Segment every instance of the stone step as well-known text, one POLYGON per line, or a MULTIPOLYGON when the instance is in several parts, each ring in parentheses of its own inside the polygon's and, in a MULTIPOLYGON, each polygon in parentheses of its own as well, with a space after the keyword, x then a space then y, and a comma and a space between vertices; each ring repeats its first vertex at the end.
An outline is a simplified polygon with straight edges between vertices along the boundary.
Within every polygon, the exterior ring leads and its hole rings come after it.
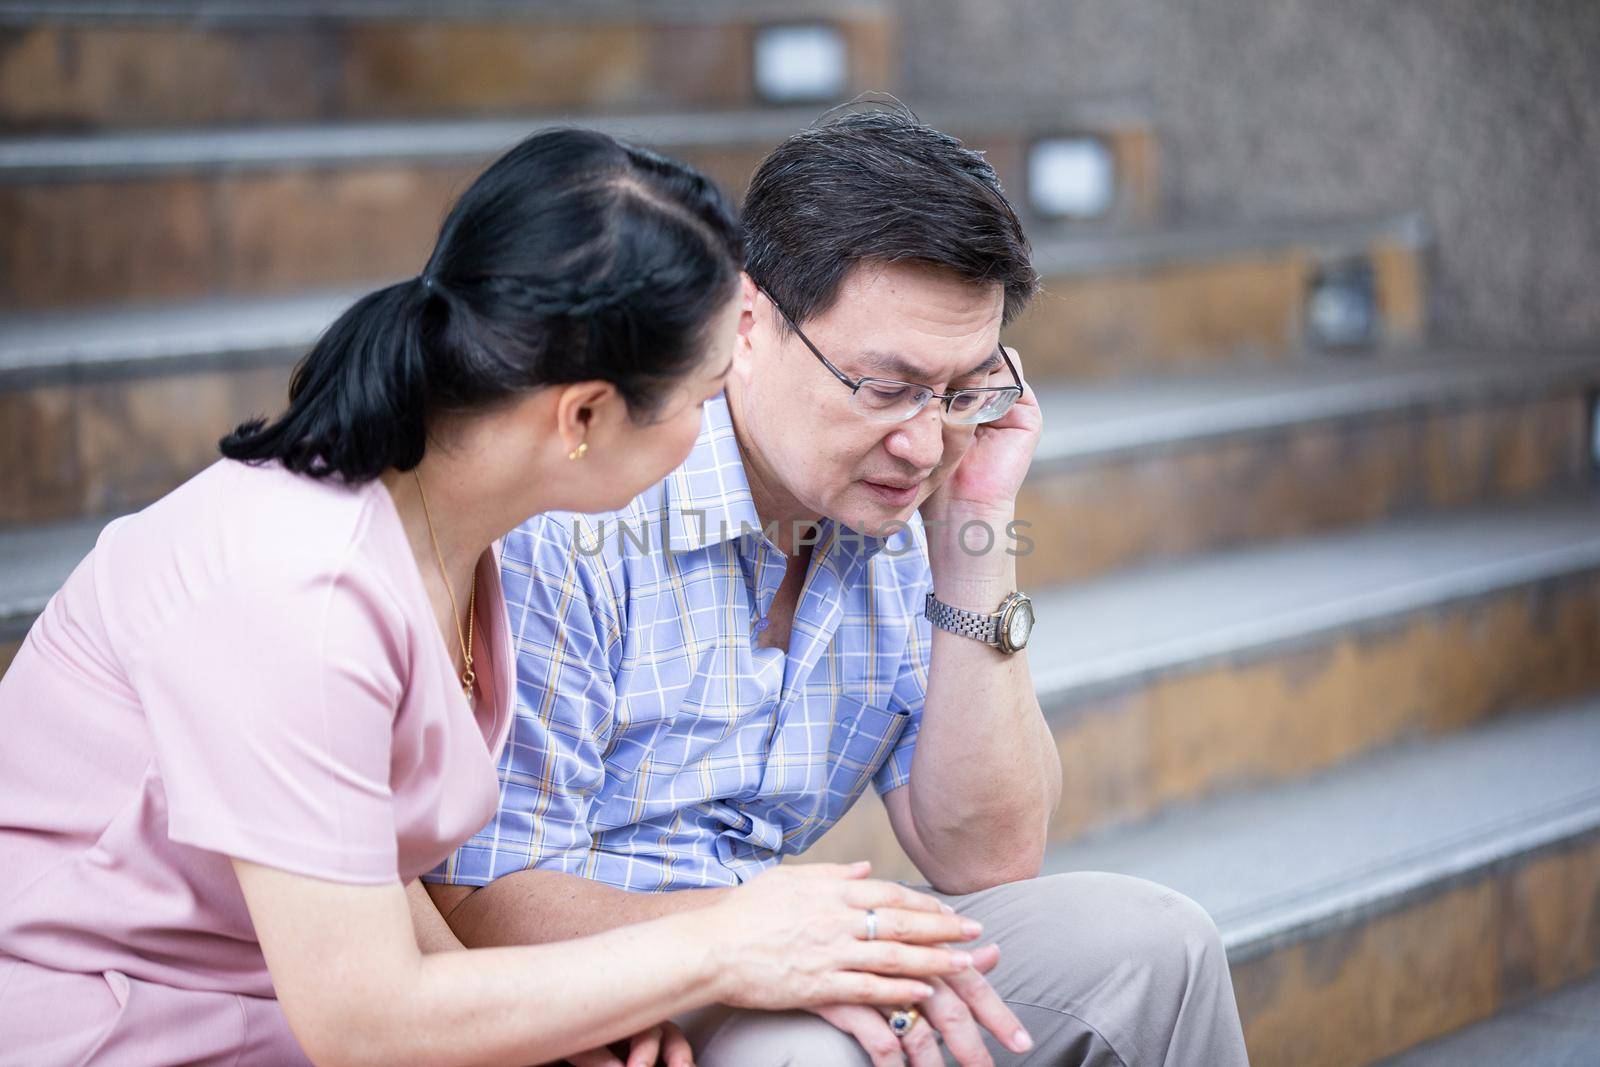
MULTIPOLYGON (((1424 252, 1429 236, 1420 218, 1408 215, 1385 219, 1162 230, 1134 233, 1035 238, 1035 262, 1044 280, 1044 293, 1008 333, 1008 341, 1027 354, 1034 373, 1096 379, 1152 377, 1236 365, 1281 365, 1302 351, 1332 342, 1336 337, 1309 313, 1317 294, 1354 293, 1372 320, 1359 348, 1405 347, 1421 340, 1425 326, 1424 252)), ((1324 301, 1318 307, 1349 305, 1324 301)))
MULTIPOLYGON (((1018 563, 1029 588, 1088 577, 1137 563, 1429 510, 1520 499, 1574 489, 1590 478, 1590 388, 1596 384, 1596 359, 1590 355, 1504 352, 1491 354, 1432 353, 1427 360, 1301 361, 1280 368, 1153 382, 1066 386, 1045 380, 1031 358, 1024 362, 1047 411, 1046 433, 1019 506, 1036 547, 1018 563)), ((0 464, 0 523, 34 523, 135 509, 168 491, 215 458, 215 440, 244 418, 280 409, 293 360, 357 293, 332 290, 306 295, 83 313, 0 315, 0 438, 15 461, 0 464)))
MULTIPOLYGON (((777 142, 817 119, 816 106, 725 112, 525 118, 116 133, 0 139, 0 215, 10 238, 0 250, 0 311, 280 294, 324 286, 362 285, 413 274, 422 266, 447 207, 489 159, 536 130, 573 121, 656 147, 697 165, 732 192, 741 193, 756 165, 777 142)), ((924 117, 987 151, 1010 190, 1024 189, 1027 149, 1036 135, 1065 129, 1104 140, 1113 159, 1116 193, 1106 219, 1092 227, 1151 224, 1157 214, 1154 136, 1130 104, 1112 101, 1041 115, 955 110, 931 111, 924 117)))
MULTIPOLYGON (((1139 826, 1053 851, 1048 871, 1105 870, 1148 878, 1184 892, 1211 912, 1227 946, 1252 1062, 1257 1067, 1358 1067, 1493 1014, 1501 1006, 1568 983, 1600 967, 1600 703, 1594 697, 1382 754, 1307 780, 1205 803, 1139 826)), ((1554 1062, 1520 1057, 1493 1062, 1554 1062)))
MULTIPOLYGON (((1029 653, 1035 684, 1064 765, 1064 793, 1051 836, 1065 841, 1240 789, 1286 782, 1409 739, 1444 735, 1517 710, 1600 691, 1600 495, 1578 500, 1389 522, 1377 527, 1219 554, 1036 591, 1038 621, 1029 653)), ((869 797, 819 847, 827 859, 861 853, 898 876, 915 874, 889 834, 881 804, 869 797)))
POLYGON ((1536 1064, 1540 1067, 1593 1067, 1600 1058, 1600 977, 1592 977, 1529 1000, 1464 1029, 1382 1062, 1382 1067, 1500 1067, 1513 1063, 1536 1064))
POLYGON ((96 313, 0 316, 0 524, 37 523, 126 512, 158 498, 217 458, 217 440, 247 417, 277 413, 284 406, 291 366, 313 339, 356 295, 330 292, 305 296, 96 313))
POLYGON ((1095 576, 1134 565, 1369 523, 1392 517, 1550 496, 1582 490, 1595 479, 1592 432, 1595 387, 1600 386, 1600 353, 1501 353, 1429 352, 1425 358, 1302 359, 1279 368, 1099 385, 1037 384, 1047 427, 1018 507, 1037 545, 1018 561, 1022 584, 1030 588, 1095 576))
POLYGON ((8 667, 27 630, 50 598, 92 548, 105 520, 92 519, 45 526, 0 530, 0 675, 8 667))
POLYGON ((224 3, 7 3, 0 6, 0 130, 184 126, 491 115, 543 110, 742 108, 764 102, 754 74, 758 35, 772 26, 814 26, 828 33, 812 63, 839 63, 835 77, 821 83, 833 102, 896 84, 895 19, 890 5, 874 0, 822 0, 677 2, 409 3, 348 1, 224 3))

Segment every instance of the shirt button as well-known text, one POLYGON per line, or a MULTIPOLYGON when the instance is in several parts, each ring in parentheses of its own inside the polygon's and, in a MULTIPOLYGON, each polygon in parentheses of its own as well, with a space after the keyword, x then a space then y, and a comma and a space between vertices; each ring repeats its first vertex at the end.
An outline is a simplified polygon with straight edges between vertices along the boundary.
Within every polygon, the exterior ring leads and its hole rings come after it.
POLYGON ((768 618, 762 617, 757 623, 755 629, 757 633, 763 632, 768 629, 770 624, 768 618))

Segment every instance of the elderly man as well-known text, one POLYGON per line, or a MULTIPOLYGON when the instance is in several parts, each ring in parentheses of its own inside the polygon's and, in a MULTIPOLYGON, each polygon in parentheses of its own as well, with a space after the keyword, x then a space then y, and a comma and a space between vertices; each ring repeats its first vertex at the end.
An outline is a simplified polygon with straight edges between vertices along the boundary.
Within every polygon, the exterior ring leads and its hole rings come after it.
POLYGON ((663 483, 614 516, 540 516, 506 542, 503 574, 519 660, 519 714, 502 768, 501 812, 431 879, 434 899, 469 946, 566 939, 698 906, 786 856, 805 852, 871 784, 880 792, 898 842, 951 907, 983 924, 989 945, 927 1002, 886 1014, 851 1005, 783 1015, 716 1009, 682 1022, 707 1066, 943 1064, 940 1042, 957 1063, 1236 1065, 1246 1057, 1225 957, 1211 920, 1185 897, 1145 881, 1089 872, 1038 879, 1061 768, 1029 675, 1030 600, 1016 586, 1015 500, 1041 433, 1041 414, 1016 356, 998 338, 1038 286, 1021 226, 984 158, 898 110, 838 117, 789 138, 761 164, 748 193, 744 331, 723 396, 709 402, 692 456, 663 483))

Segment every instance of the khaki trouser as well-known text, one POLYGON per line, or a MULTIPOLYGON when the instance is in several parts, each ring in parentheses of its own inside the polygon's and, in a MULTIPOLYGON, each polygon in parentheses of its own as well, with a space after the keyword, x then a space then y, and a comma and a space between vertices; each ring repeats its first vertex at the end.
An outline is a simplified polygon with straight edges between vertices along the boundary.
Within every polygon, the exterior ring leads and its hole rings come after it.
MULTIPOLYGON (((1034 1037, 1035 1048, 1023 1057, 1009 1052, 985 1033, 996 1065, 1028 1063, 1037 1067, 1234 1067, 1248 1062, 1224 949, 1210 917, 1190 899, 1154 883, 1118 875, 1083 871, 1006 885, 965 896, 943 896, 959 913, 984 923, 984 943, 999 942, 1002 959, 988 979, 1034 1037)), ((702 1067, 870 1067, 871 1061, 853 1038, 806 1012, 767 1013, 713 1007, 680 1019, 702 1067)))

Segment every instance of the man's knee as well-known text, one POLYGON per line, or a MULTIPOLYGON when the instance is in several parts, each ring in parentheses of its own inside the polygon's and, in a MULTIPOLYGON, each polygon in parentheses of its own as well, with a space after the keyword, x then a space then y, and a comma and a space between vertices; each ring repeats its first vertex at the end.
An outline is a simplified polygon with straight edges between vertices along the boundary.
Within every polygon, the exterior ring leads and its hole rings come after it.
POLYGON ((1081 967, 1087 959, 1098 958, 1109 963, 1134 960, 1159 969, 1226 964, 1220 937, 1212 919, 1198 904, 1175 890, 1143 879, 1101 872, 1075 872, 1013 883, 986 892, 1003 895, 988 906, 987 926, 994 935, 1005 934, 1004 959, 1030 970, 1081 967))
POLYGON ((768 1012, 731 1010, 700 1034, 690 1033, 699 1067, 813 1067, 820 1064, 842 1067, 870 1067, 871 1061, 854 1038, 810 1012, 768 1012))
POLYGON ((1149 957, 1188 970, 1226 966, 1226 957, 1219 932, 1210 915, 1192 899, 1168 887, 1138 878, 1111 875, 1124 893, 1128 915, 1127 932, 1136 950, 1141 949, 1149 957))

